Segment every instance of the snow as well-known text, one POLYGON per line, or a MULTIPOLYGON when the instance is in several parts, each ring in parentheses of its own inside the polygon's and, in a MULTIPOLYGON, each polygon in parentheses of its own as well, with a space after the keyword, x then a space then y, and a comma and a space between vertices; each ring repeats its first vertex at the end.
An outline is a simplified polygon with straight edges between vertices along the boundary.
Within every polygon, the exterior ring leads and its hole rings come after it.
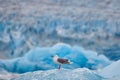
POLYGON ((39 71, 31 72, 23 74, 19 77, 12 80, 42 80, 40 79, 45 80, 64 80, 62 79, 67 80, 102 80, 102 77, 101 77, 94 72, 89 70, 85 68, 80 68, 72 70, 68 69, 60 69, 62 70, 54 69, 46 71, 39 71))
POLYGON ((114 78, 112 79, 116 78, 119 78, 120 80, 120 68, 119 70, 120 66, 120 60, 119 60, 115 62, 114 62, 103 69, 99 72, 101 76, 105 77, 106 78, 114 78))
POLYGON ((4 69, 9 71, 12 72, 24 73, 24 72, 40 70, 47 70, 57 68, 57 66, 53 61, 51 56, 55 54, 56 54, 60 57, 71 59, 69 60, 72 62, 74 63, 70 65, 64 65, 62 66, 63 68, 74 69, 82 67, 86 67, 90 69, 95 69, 102 68, 106 66, 112 62, 103 55, 97 55, 97 53, 92 51, 85 50, 84 48, 77 46, 71 46, 67 44, 63 43, 59 43, 51 47, 37 47, 31 50, 22 57, 17 58, 8 60, 0 60, 0 67, 4 68, 4 69))
POLYGON ((119 71, 120 64, 120 60, 116 61, 104 68, 99 71, 94 70, 90 70, 87 68, 82 68, 70 69, 66 69, 62 68, 61 70, 57 69, 55 69, 44 71, 40 71, 28 72, 21 75, 13 79, 14 80, 42 80, 40 79, 45 80, 64 80, 62 79, 67 80, 119 80, 120 78, 120 69, 119 71))

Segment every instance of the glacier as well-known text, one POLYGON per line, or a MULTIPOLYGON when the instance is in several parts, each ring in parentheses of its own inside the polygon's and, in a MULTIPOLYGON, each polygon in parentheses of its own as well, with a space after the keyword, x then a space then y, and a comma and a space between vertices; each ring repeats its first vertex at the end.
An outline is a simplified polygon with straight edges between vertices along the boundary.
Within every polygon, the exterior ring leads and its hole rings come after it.
POLYGON ((23 56, 26 53, 30 50, 37 46, 45 47, 47 46, 48 47, 52 46, 57 43, 61 42, 73 45, 75 44, 79 46, 83 46, 84 48, 98 52, 99 54, 103 54, 107 56, 109 58, 113 60, 117 60, 120 59, 120 42, 119 44, 120 38, 120 9, 119 0, 113 0, 115 1, 107 0, 101 0, 103 1, 97 0, 91 0, 87 1, 81 0, 51 0, 34 0, 36 1, 28 0, 0 0, 0 47, 1 45, 0 52, 0 58, 5 59, 9 59, 23 56), (111 54, 114 53, 115 55, 111 54))
POLYGON ((120 68, 119 70, 120 64, 120 7, 120 0, 0 0, 0 80, 58 80, 120 80, 120 68), (61 70, 56 69, 57 65, 52 61, 51 55, 53 55, 56 54, 61 57, 70 59, 74 63, 70 65, 63 65, 61 70))
POLYGON ((0 67, 5 69, 6 70, 10 72, 15 72, 22 73, 30 71, 43 70, 47 70, 57 68, 57 66, 53 61, 51 56, 55 54, 56 54, 61 57, 70 59, 73 63, 74 64, 68 65, 63 65, 63 68, 73 69, 85 67, 93 70, 95 69, 102 68, 112 63, 113 62, 108 59, 108 58, 103 55, 99 55, 95 52, 93 51, 85 50, 84 48, 77 46, 71 46, 67 44, 63 43, 59 43, 57 44, 52 47, 38 47, 31 50, 22 57, 12 59, 4 60, 0 60, 0 67))

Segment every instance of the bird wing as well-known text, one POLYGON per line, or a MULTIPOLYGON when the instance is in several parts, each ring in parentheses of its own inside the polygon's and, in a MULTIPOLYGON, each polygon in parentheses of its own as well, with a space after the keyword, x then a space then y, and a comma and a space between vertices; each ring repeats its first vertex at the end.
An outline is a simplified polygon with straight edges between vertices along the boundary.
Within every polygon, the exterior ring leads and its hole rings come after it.
POLYGON ((68 63, 68 59, 57 58, 59 59, 57 60, 58 62, 63 64, 68 63))

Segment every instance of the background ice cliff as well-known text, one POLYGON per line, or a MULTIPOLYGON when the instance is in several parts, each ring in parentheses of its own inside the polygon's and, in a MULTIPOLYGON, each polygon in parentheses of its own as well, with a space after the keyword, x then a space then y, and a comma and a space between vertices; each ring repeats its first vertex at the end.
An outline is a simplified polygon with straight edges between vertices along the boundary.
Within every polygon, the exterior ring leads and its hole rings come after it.
POLYGON ((1 45, 0 52, 0 58, 6 59, 7 58, 13 58, 22 56, 31 49, 37 46, 52 46, 56 43, 61 42, 67 43, 71 45, 78 45, 83 47, 87 49, 96 51, 100 54, 103 54, 113 60, 117 60, 120 59, 120 9, 119 0, 91 0, 87 1, 81 0, 34 0, 36 1, 30 0, 0 0, 0 47, 1 45))

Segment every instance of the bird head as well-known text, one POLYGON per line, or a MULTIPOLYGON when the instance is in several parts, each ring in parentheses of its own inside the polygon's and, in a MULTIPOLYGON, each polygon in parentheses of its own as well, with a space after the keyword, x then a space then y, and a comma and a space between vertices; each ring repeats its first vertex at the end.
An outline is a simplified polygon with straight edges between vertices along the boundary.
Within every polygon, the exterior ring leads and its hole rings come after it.
POLYGON ((50 56, 53 58, 58 58, 58 55, 55 54, 55 55, 50 56))

